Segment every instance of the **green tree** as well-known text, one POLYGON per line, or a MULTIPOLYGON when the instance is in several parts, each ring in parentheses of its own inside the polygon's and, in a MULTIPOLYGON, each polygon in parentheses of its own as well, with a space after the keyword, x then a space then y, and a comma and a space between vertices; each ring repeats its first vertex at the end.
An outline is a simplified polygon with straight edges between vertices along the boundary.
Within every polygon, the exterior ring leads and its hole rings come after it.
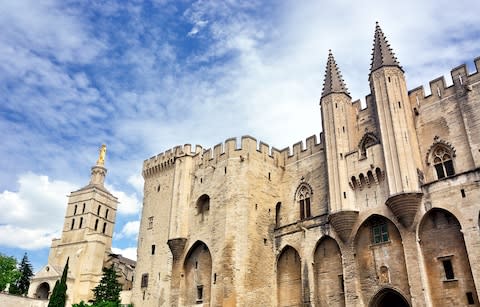
POLYGON ((25 253, 20 264, 18 269, 21 275, 20 276, 10 287, 9 289, 9 293, 14 294, 22 295, 26 295, 27 294, 30 283, 30 279, 33 275, 33 270, 26 253, 25 253))
POLYGON ((60 281, 57 280, 56 282, 49 301, 48 307, 65 307, 66 297, 67 286, 66 281, 67 280, 68 268, 69 258, 67 258, 67 261, 62 274, 60 281))
POLYGON ((4 290, 8 284, 12 284, 17 280, 20 275, 20 273, 17 268, 17 260, 13 257, 0 254, 0 291, 4 290))
POLYGON ((94 305, 105 306, 118 306, 120 303, 120 296, 121 286, 117 280, 118 276, 113 265, 109 268, 103 268, 103 275, 101 280, 99 284, 93 290, 95 298, 94 305), (107 305, 106 303, 114 303, 111 305, 107 305), (101 305, 101 303, 105 303, 106 305, 101 305))

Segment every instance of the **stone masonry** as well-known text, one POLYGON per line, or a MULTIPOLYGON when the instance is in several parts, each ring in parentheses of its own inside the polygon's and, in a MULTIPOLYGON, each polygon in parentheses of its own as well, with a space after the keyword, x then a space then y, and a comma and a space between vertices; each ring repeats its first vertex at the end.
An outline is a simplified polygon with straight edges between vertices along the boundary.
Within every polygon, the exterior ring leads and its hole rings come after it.
POLYGON ((377 23, 369 79, 371 92, 366 98, 366 107, 361 108, 360 101, 352 101, 332 53, 328 57, 324 86, 320 101, 323 133, 293 145, 293 150, 273 148, 249 136, 228 140, 209 149, 190 145, 178 146, 145 161, 143 166, 144 200, 138 246, 138 256, 132 300, 138 306, 480 306, 480 72, 480 58, 475 59, 476 73, 469 73, 465 64, 452 70, 453 85, 447 87, 443 76, 430 82, 430 93, 427 97, 422 86, 408 92, 404 72, 377 23))

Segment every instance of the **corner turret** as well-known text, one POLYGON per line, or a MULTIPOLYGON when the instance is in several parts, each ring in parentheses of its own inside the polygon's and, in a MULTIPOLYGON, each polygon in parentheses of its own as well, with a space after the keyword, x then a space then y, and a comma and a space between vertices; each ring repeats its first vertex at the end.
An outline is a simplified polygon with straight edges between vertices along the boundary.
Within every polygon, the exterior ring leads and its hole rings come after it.
POLYGON ((417 169, 421 168, 420 154, 414 121, 407 90, 405 76, 378 23, 377 22, 374 37, 373 55, 370 76, 370 85, 375 103, 376 120, 381 137, 381 142, 383 149, 387 176, 388 190, 386 203, 402 224, 408 227, 412 222, 419 205, 420 188, 417 169))

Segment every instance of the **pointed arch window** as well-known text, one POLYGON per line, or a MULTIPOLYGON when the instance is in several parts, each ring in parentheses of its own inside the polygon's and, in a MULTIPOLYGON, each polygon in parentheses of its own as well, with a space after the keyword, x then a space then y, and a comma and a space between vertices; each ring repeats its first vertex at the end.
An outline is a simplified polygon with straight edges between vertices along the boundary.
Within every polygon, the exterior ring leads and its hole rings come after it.
POLYGON ((451 151, 445 146, 437 146, 437 148, 433 151, 432 155, 434 168, 435 168, 438 180, 446 177, 453 176, 455 172, 453 164, 452 155, 451 151))
POLYGON ((299 206, 300 214, 300 220, 302 220, 311 217, 311 196, 312 192, 311 188, 307 185, 306 184, 302 184, 299 188, 297 192, 297 198, 299 206))

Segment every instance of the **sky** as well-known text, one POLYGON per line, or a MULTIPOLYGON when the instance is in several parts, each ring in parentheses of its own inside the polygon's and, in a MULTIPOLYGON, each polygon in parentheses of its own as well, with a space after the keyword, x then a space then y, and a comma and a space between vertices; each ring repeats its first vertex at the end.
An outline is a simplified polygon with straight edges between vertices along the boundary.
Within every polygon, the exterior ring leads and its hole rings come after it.
POLYGON ((392 1, 251 1, 247 0, 201 1, 167 0, 141 1, 0 0, 0 252, 20 259, 26 251, 36 271, 46 264, 52 238, 60 237, 69 193, 89 184, 91 166, 95 164, 101 144, 107 144, 106 166, 108 170, 105 186, 120 200, 113 242, 113 251, 135 259, 143 194, 142 162, 146 159, 177 145, 190 144, 209 148, 229 138, 250 135, 276 148, 284 148, 322 131, 319 103, 328 53, 331 48, 353 99, 364 101, 369 92, 368 78, 375 22, 379 22, 403 68, 410 90, 423 84, 428 95, 429 81, 445 74, 447 83, 451 85, 450 70, 466 62, 471 74, 476 71, 472 60, 480 55, 480 1, 412 0, 392 1))

